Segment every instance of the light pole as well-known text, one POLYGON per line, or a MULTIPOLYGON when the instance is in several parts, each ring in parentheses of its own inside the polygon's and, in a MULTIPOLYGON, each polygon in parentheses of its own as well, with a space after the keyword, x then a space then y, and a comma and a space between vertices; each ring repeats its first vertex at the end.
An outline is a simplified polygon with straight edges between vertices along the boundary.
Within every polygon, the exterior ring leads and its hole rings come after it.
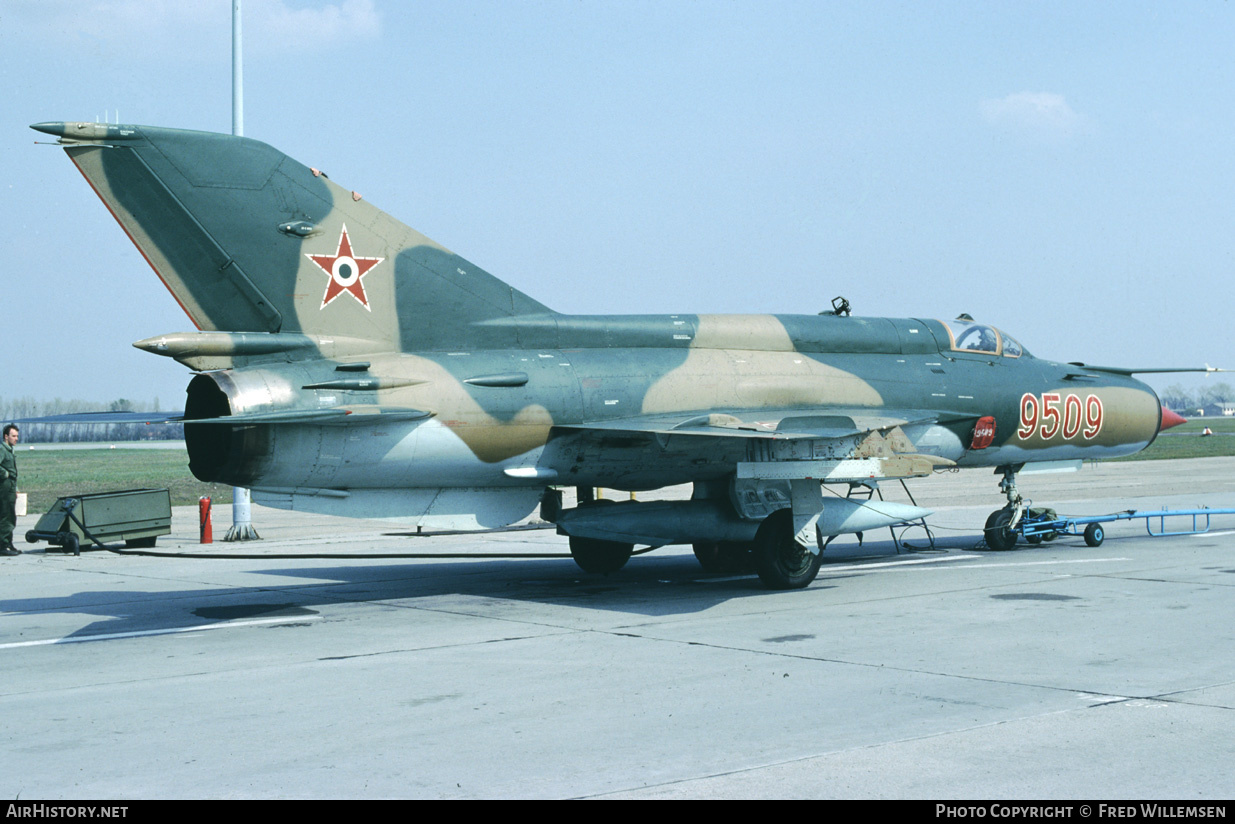
MULTIPOLYGON (((243 136, 242 40, 241 31, 241 0, 233 0, 232 7, 232 135, 243 136)), ((229 542, 261 539, 252 525, 251 514, 251 498, 249 489, 234 485, 232 507, 233 523, 223 540, 229 542)))

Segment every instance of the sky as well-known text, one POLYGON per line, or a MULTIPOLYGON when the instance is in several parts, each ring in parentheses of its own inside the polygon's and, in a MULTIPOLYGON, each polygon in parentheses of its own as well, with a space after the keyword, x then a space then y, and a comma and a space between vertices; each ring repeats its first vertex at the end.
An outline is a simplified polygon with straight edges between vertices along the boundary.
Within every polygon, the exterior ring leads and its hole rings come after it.
MULTIPOLYGON (((1039 358, 1125 366, 1235 366, 1235 289, 1235 60, 1235 2, 1022 2, 515 0, 244 0, 244 134, 277 147, 557 311, 572 313, 817 313, 843 294, 859 316, 942 318, 966 313, 1010 332, 1039 358)), ((0 324, 0 397, 159 400, 162 409, 181 409, 190 373, 175 362, 131 348, 139 338, 194 328, 61 150, 26 126, 48 120, 103 120, 224 132, 231 131, 230 0, 0 0, 0 225, 7 250, 0 324)), ((1169 376, 1148 382, 1201 387, 1211 377, 1169 376)))

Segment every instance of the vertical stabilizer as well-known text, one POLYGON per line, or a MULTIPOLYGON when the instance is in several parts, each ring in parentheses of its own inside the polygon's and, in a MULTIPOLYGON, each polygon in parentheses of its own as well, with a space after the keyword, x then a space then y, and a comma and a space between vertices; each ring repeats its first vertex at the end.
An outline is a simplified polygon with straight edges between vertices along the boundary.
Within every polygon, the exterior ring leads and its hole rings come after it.
POLYGON ((365 338, 395 349, 431 349, 455 346, 472 323, 517 315, 549 313, 547 308, 333 183, 324 175, 293 160, 267 144, 247 138, 203 132, 87 123, 40 123, 32 128, 59 136, 65 150, 199 329, 244 332, 297 332, 365 338))

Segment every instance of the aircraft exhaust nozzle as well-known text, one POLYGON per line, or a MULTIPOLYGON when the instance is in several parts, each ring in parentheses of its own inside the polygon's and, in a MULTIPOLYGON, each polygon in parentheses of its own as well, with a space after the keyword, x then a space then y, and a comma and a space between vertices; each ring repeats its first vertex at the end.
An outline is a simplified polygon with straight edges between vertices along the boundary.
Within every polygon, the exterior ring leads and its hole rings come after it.
POLYGON ((931 515, 933 511, 912 505, 876 500, 838 499, 826 500, 817 523, 820 534, 826 537, 858 532, 915 521, 931 515))

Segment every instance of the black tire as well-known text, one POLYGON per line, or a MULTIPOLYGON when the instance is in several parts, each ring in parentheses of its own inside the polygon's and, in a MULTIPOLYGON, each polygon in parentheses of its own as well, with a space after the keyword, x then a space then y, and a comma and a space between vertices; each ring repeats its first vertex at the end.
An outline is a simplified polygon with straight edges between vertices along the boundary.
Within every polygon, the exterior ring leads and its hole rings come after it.
POLYGON ((1037 534, 1032 535, 1026 535, 1026 542, 1032 545, 1036 545, 1041 544, 1044 539, 1043 535, 1037 534))
POLYGON ((1097 523, 1090 523, 1085 529, 1083 536, 1086 544, 1091 547, 1098 547, 1104 542, 1104 530, 1101 524, 1097 523))
POLYGON ((699 542, 692 544, 692 549, 697 560, 705 572, 722 572, 726 571, 723 566, 719 542, 711 541, 707 542, 699 542))
POLYGON ((752 569, 751 554, 752 544, 736 542, 700 542, 692 545, 694 553, 705 572, 726 573, 746 572, 752 569))
POLYGON ((76 556, 80 556, 80 544, 77 535, 69 533, 64 544, 64 548, 65 552, 70 552, 76 556))
POLYGON ((1008 528, 1012 515, 1011 511, 1007 509, 1002 509, 991 513, 986 522, 984 532, 985 540, 989 548, 996 550, 1009 550, 1015 546, 1017 539, 1017 533, 1008 528))
POLYGON ((627 563, 633 551, 633 545, 619 542, 587 538, 571 537, 569 543, 572 556, 577 565, 585 572, 594 573, 609 573, 618 571, 627 563))
POLYGON ((756 570, 763 583, 771 589, 795 589, 807 587, 816 578, 822 562, 822 555, 811 552, 794 540, 793 517, 790 509, 781 509, 769 515, 760 526, 755 536, 753 552, 756 570))
POLYGON ((35 531, 31 530, 25 534, 25 542, 32 544, 38 544, 39 539, 35 531))
POLYGON ((561 489, 547 489, 542 496, 540 507, 540 515, 541 519, 550 523, 556 523, 557 518, 563 508, 563 497, 561 489))

